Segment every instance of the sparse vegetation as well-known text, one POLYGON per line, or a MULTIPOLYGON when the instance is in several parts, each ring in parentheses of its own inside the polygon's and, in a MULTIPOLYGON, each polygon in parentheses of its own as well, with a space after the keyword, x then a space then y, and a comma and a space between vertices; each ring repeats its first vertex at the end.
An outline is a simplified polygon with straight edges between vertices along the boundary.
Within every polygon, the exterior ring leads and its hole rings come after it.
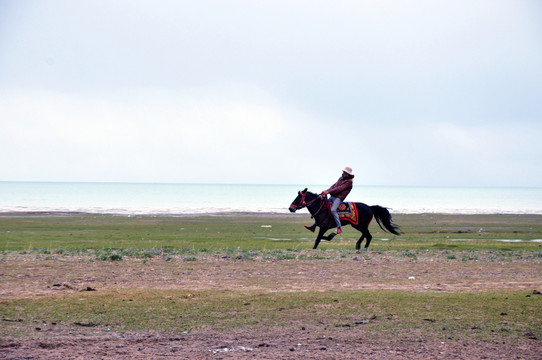
POLYGON ((181 218, 74 215, 70 216, 40 216, 0 217, 0 263, 2 267, 0 289, 4 295, 0 303, 0 339, 53 339, 68 334, 72 337, 138 334, 194 334, 221 333, 266 334, 270 329, 289 338, 302 331, 317 339, 348 339, 353 333, 388 344, 397 340, 398 333, 402 339, 424 338, 427 342, 459 344, 519 344, 531 354, 538 354, 542 337, 542 298, 539 287, 542 274, 542 245, 538 240, 542 231, 542 216, 489 216, 401 215, 396 218, 406 234, 391 238, 375 226, 371 227, 374 238, 369 251, 354 251, 355 233, 348 230, 339 238, 323 243, 320 249, 312 251, 313 235, 304 229, 305 218, 242 216, 181 218), (458 234, 470 234, 469 238, 457 239, 458 234))

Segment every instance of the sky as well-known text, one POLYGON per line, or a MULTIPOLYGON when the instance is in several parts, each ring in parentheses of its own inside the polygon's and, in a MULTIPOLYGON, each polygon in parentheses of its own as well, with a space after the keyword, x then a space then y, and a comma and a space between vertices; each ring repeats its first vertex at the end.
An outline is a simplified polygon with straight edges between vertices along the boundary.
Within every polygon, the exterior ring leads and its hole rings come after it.
POLYGON ((196 1, 72 0, 0 0, 0 181, 71 181, 270 184, 332 184, 346 165, 353 167, 355 185, 446 186, 542 186, 542 2, 534 0, 372 1, 252 1, 200 0, 196 1))

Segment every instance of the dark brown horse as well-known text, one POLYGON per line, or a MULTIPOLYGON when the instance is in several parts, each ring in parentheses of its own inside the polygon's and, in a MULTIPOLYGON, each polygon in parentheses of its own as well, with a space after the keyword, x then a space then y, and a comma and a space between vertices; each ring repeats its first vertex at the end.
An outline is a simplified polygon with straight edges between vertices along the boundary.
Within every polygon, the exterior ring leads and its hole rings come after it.
MULTIPOLYGON (((305 207, 308 209, 315 221, 316 225, 320 228, 317 236, 315 242, 313 249, 317 248, 321 240, 331 241, 336 234, 335 232, 325 236, 324 235, 328 230, 336 227, 336 224, 328 209, 328 201, 327 197, 308 192, 306 187, 303 191, 299 191, 297 196, 289 207, 290 212, 294 212, 305 207)), ((365 249, 367 250, 372 239, 368 227, 374 216, 379 226, 385 231, 388 231, 396 235, 400 235, 399 228, 392 220, 392 217, 387 208, 376 205, 374 206, 369 206, 363 203, 351 203, 356 209, 359 218, 356 225, 346 220, 341 220, 341 225, 350 225, 362 233, 362 235, 356 243, 356 250, 359 250, 363 239, 366 239, 365 249)))

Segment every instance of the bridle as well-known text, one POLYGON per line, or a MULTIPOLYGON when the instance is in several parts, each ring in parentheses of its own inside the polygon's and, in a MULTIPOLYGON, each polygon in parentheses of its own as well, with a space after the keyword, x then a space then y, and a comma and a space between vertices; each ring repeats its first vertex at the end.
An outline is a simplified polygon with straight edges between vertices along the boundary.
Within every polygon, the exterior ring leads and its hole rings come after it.
MULTIPOLYGON (((326 195, 319 195, 315 198, 314 199, 307 202, 305 201, 306 195, 306 191, 305 193, 301 192, 298 193, 301 195, 301 199, 300 203, 296 205, 296 210, 303 209, 301 208, 307 207, 316 201, 320 199, 324 200, 325 196, 326 195)), ((313 214, 310 215, 313 219, 324 207, 326 203, 326 201, 321 201, 319 209, 313 214)), ((291 207, 294 205, 292 203, 291 207)))

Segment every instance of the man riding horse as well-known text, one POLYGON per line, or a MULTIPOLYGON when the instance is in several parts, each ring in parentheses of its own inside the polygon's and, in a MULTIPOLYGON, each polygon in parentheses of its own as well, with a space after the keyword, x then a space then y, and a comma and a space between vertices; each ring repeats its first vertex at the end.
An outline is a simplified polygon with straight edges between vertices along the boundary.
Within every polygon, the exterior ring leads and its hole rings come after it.
MULTIPOLYGON (((366 238, 365 249, 368 249, 372 236, 368 227, 374 217, 381 229, 396 235, 400 235, 400 230, 398 226, 393 223, 392 217, 387 208, 377 205, 370 206, 363 203, 351 202, 341 204, 346 208, 350 208, 352 212, 348 215, 344 214, 342 220, 344 225, 350 225, 355 229, 361 232, 362 236, 356 241, 356 250, 360 250, 361 244, 366 238)), ((313 249, 317 248, 321 240, 331 241, 338 233, 334 232, 326 236, 325 233, 336 225, 340 226, 341 223, 335 221, 333 216, 325 210, 330 208, 327 197, 310 192, 306 188, 299 192, 289 207, 289 211, 293 213, 300 209, 307 208, 315 222, 314 226, 304 226, 309 230, 314 231, 316 226, 320 227, 314 244, 313 249)), ((351 168, 346 167, 344 172, 349 176, 343 175, 339 181, 330 188, 321 194, 329 193, 340 199, 338 196, 346 197, 352 186, 346 186, 342 191, 337 191, 343 182, 351 182, 353 176, 351 172, 351 168)))
MULTIPOLYGON (((330 194, 331 209, 331 213, 335 221, 337 228, 337 234, 341 234, 342 232, 340 219, 337 210, 341 204, 345 199, 350 192, 353 186, 353 179, 354 177, 352 169, 350 166, 346 166, 343 170, 341 177, 329 189, 322 191, 321 195, 326 196, 324 195, 330 194)), ((312 232, 314 232, 317 225, 316 222, 311 226, 304 225, 306 226, 304 227, 312 232)))

